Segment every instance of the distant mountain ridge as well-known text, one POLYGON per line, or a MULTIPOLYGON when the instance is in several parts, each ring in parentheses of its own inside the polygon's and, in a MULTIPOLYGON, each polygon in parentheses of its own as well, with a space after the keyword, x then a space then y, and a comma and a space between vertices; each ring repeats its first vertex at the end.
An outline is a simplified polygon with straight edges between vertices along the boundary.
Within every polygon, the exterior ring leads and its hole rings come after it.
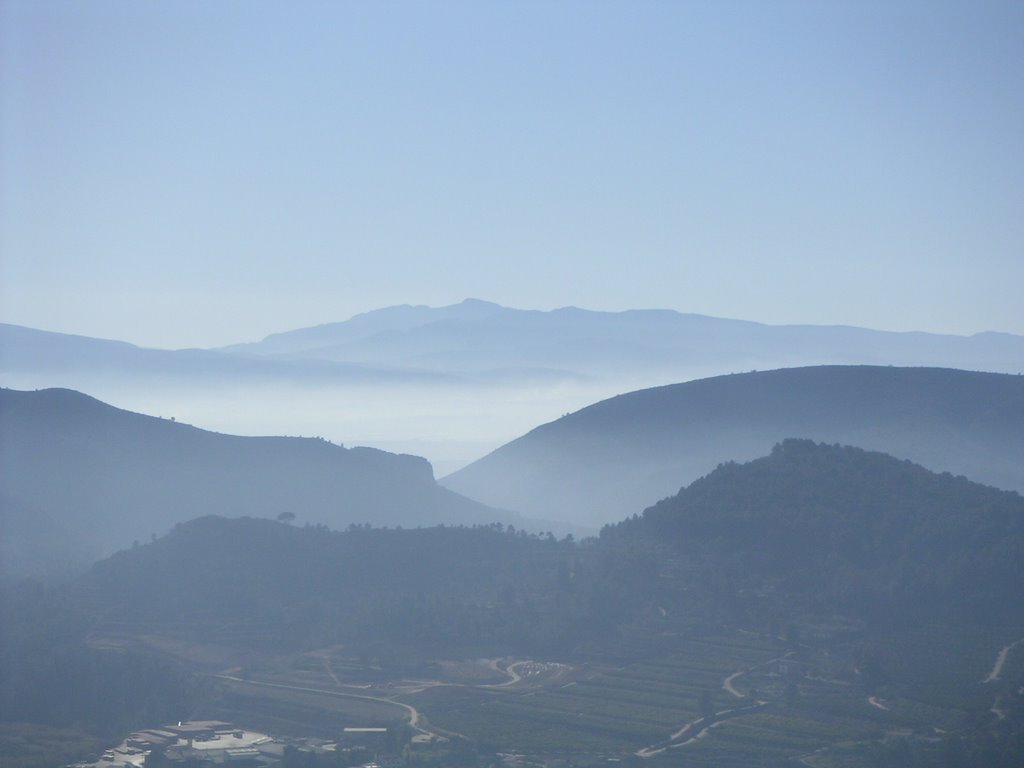
MULTIPOLYGON (((446 307, 402 306, 374 310, 341 322, 274 334, 259 342, 216 349, 160 350, 0 324, 0 385, 23 390, 56 387, 76 389, 137 412, 170 415, 231 434, 315 434, 399 452, 426 455, 443 476, 460 469, 534 426, 624 392, 738 372, 815 365, 888 365, 937 367, 1009 373, 1024 372, 1024 336, 989 332, 968 336, 888 332, 846 327, 776 326, 662 310, 599 312, 570 307, 550 311, 520 310, 472 299, 446 307)), ((791 433, 783 430, 742 455, 750 457, 791 433)), ((632 497, 614 513, 655 499, 632 497)), ((660 490, 670 492, 679 486, 674 481, 660 490)))
MULTIPOLYGON (((231 436, 121 410, 72 390, 13 391, 0 389, 0 511, 3 515, 5 563, 30 566, 33 559, 54 554, 45 550, 52 538, 34 530, 32 523, 63 529, 77 545, 84 563, 164 532, 176 523, 206 514, 272 517, 291 511, 299 522, 341 527, 353 523, 412 526, 445 523, 485 523, 512 518, 436 485, 430 464, 421 457, 389 453, 371 448, 346 448, 315 438, 231 436), (36 547, 34 555, 23 548, 36 547)), ((66 556, 67 542, 62 542, 61 553, 66 556)))
POLYGON ((885 364, 946 367, 1009 373, 1024 372, 1024 337, 995 331, 962 336, 917 332, 890 332, 847 326, 773 325, 652 308, 609 312, 566 307, 549 311, 513 309, 474 298, 445 307, 400 305, 358 314, 347 320, 272 334, 260 341, 234 344, 217 349, 157 350, 119 342, 0 324, 0 374, 110 374, 205 380, 287 381, 324 384, 466 382, 510 381, 543 374, 548 380, 600 378, 658 383, 744 370, 827 364, 885 364))
POLYGON ((320 384, 358 384, 416 380, 432 382, 446 379, 436 374, 403 374, 352 364, 319 360, 295 362, 284 360, 246 358, 214 350, 198 349, 163 350, 140 347, 126 342, 44 331, 20 326, 0 323, 0 375, 42 374, 55 377, 110 376, 132 377, 140 381, 195 381, 206 384, 252 382, 286 382, 320 384))
POLYGON ((671 494, 724 461, 751 459, 768 451, 774 443, 791 436, 848 444, 910 459, 936 471, 949 471, 1005 489, 1024 491, 1024 377, 944 369, 859 366, 821 366, 721 376, 634 392, 608 399, 539 427, 440 481, 449 488, 490 504, 549 519, 570 515, 577 525, 614 522, 671 494))
POLYGON ((437 308, 404 305, 376 310, 339 322, 270 335, 260 342, 227 346, 224 351, 259 357, 357 362, 369 365, 406 365, 425 370, 470 373, 496 368, 551 368, 588 376, 622 375, 624 364, 651 374, 682 378, 709 370, 743 370, 817 364, 889 364, 938 366, 1017 373, 1024 370, 1024 337, 991 332, 962 337, 918 332, 898 333, 843 326, 771 325, 663 310, 593 311, 570 307, 547 311, 513 309, 472 298, 459 304, 437 308))

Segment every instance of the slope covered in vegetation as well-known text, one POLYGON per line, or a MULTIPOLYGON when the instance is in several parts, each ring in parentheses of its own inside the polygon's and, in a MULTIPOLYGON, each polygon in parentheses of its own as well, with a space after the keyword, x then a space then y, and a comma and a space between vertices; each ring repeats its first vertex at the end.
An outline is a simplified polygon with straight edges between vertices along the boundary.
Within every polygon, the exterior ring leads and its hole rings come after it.
POLYGON ((728 375, 637 391, 607 399, 535 429, 441 481, 445 486, 485 503, 545 519, 564 519, 595 527, 617 521, 673 493, 726 461, 746 461, 766 454, 776 442, 792 437, 852 445, 909 459, 936 471, 948 471, 1005 489, 1024 491, 1024 376, 932 368, 904 368, 865 366, 821 366, 728 375))

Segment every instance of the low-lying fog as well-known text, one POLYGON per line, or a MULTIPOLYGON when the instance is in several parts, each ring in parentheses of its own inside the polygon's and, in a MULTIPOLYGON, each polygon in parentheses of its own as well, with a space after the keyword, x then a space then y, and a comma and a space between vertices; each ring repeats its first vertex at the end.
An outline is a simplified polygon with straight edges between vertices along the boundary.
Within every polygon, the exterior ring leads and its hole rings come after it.
POLYGON ((44 375, 4 377, 3 385, 19 390, 59 386, 74 388, 119 408, 190 424, 207 430, 240 435, 282 435, 320 437, 349 447, 360 445, 423 456, 433 464, 436 477, 443 477, 537 426, 605 398, 631 389, 669 382, 613 382, 471 385, 320 386, 267 384, 197 386, 161 383, 132 384, 95 378, 74 383, 56 381, 44 375))

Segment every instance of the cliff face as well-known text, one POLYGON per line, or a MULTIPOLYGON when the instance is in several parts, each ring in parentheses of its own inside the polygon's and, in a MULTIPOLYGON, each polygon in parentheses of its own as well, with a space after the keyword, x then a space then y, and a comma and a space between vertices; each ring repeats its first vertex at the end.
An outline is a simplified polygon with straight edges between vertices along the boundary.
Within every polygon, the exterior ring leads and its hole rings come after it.
MULTIPOLYGON (((411 526, 444 523, 494 522, 499 514, 437 485, 426 459, 367 448, 345 448, 319 439, 280 437, 240 437, 209 432, 183 424, 123 411, 71 390, 1 391, 0 396, 0 497, 12 515, 23 506, 39 510, 41 518, 66 529, 87 561, 165 532, 176 523, 208 514, 272 517, 292 512, 299 523, 323 524, 335 528, 357 523, 411 526)), ((47 558, 46 537, 22 530, 30 516, 18 515, 20 535, 35 554, 24 552, 19 562, 47 558)))

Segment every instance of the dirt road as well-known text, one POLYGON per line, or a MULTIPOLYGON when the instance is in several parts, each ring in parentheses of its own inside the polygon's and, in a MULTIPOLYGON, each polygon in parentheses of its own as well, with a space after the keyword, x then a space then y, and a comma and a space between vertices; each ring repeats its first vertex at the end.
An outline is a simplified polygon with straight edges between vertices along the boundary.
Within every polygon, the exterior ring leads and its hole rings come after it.
POLYGON ((1004 666, 1011 650, 1020 643, 1024 642, 1024 637, 1014 642, 1003 647, 998 654, 991 671, 986 678, 980 682, 987 683, 998 681, 1000 677, 1004 666))
POLYGON ((872 696, 867 699, 870 705, 878 709, 886 711, 890 711, 890 707, 886 705, 879 699, 875 696, 872 696))
MULTIPOLYGON (((411 705, 383 697, 343 692, 339 691, 245 679, 230 675, 220 674, 211 677, 245 684, 311 693, 335 697, 350 698, 368 700, 388 704, 399 707, 405 710, 409 717, 409 725, 418 732, 419 737, 413 737, 414 741, 422 741, 434 738, 445 739, 446 735, 427 729, 419 725, 421 717, 419 711, 411 705)), ((461 737, 461 734, 447 734, 461 737)))

